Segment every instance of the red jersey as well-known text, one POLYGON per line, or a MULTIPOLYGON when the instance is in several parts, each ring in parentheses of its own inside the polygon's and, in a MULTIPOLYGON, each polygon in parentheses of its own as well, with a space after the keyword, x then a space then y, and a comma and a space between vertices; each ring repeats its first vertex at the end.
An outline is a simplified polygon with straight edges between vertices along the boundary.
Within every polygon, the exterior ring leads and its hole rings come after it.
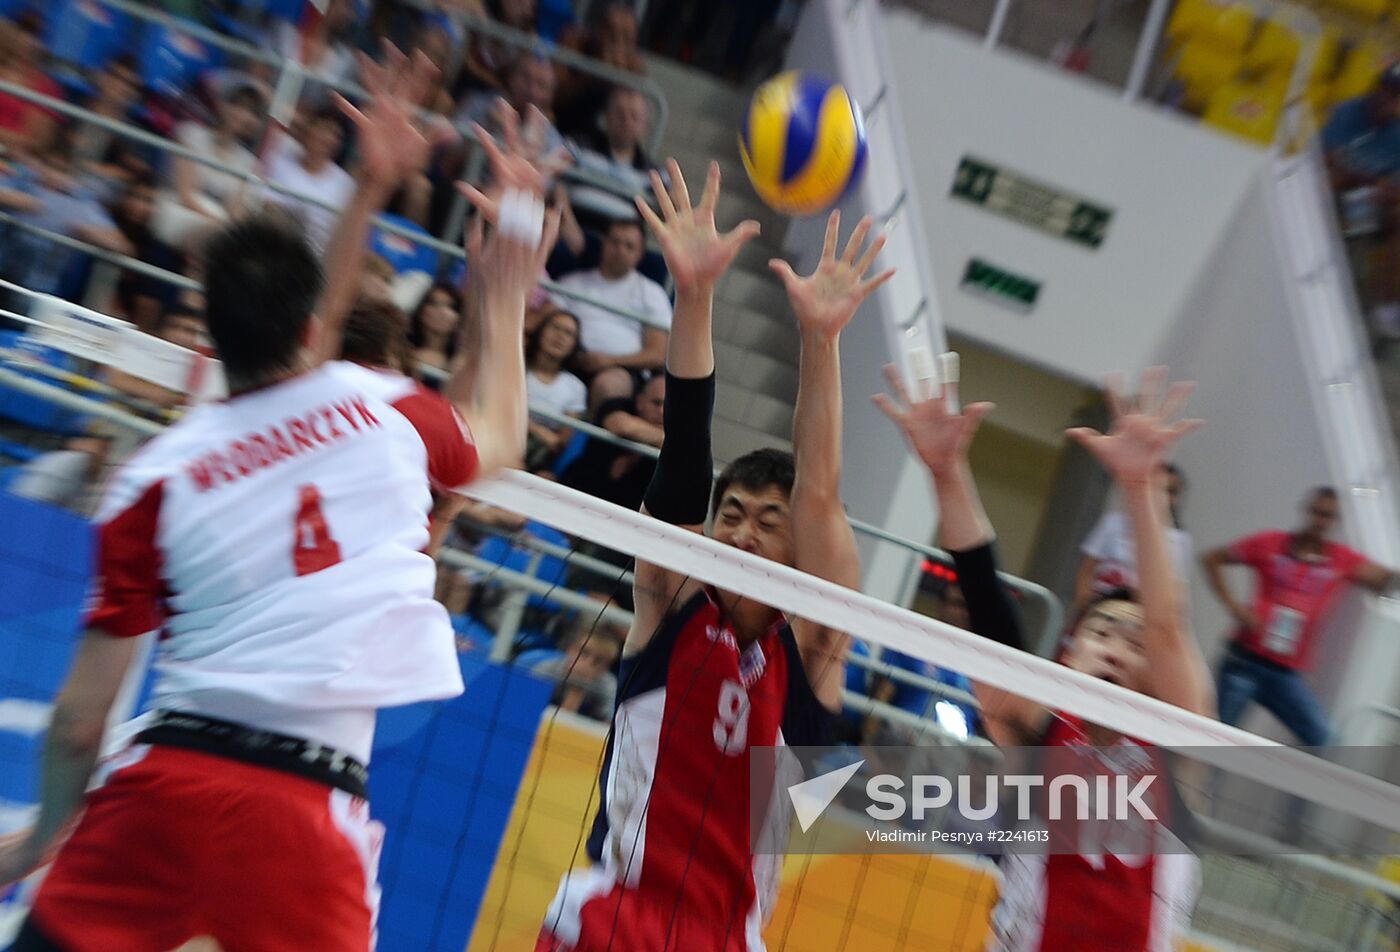
MULTIPOLYGON (((1140 821, 1151 825, 1145 832, 1158 845, 1144 853, 1119 852, 1113 843, 1086 843, 1102 826, 1092 823, 1076 829, 1073 823, 1053 827, 1052 840, 1059 834, 1079 835, 1081 854, 1057 851, 1054 855, 1010 853, 1002 861, 1003 880, 988 947, 989 952, 1176 952, 1187 927, 1200 887, 1200 863, 1177 841, 1174 852, 1165 851, 1162 838, 1175 836, 1161 821, 1140 821)), ((1134 779, 1159 770, 1152 747, 1126 738, 1094 755, 1081 721, 1069 715, 1054 714, 1041 745, 1048 748, 1086 748, 1063 756, 1100 758, 1091 771, 1134 779)), ((1175 808, 1167 790, 1155 787, 1147 796, 1153 813, 1163 819, 1175 808)), ((1081 761, 1072 770, 1082 776, 1089 772, 1081 761)))
POLYGON ((1291 533, 1270 530, 1234 542, 1229 548, 1231 558, 1254 569, 1257 578, 1254 609, 1259 625, 1256 629, 1239 628, 1234 635, 1235 642, 1248 651, 1291 669, 1306 669, 1311 665, 1318 631, 1323 617, 1340 590, 1351 582, 1353 574, 1368 561, 1363 554, 1338 543, 1326 542, 1320 557, 1314 560, 1301 560, 1294 555, 1291 533))
MULTIPOLYGON (((757 746, 807 746, 826 742, 830 717, 812 692, 791 630, 781 617, 761 638, 741 649, 713 594, 701 591, 664 625, 644 650, 622 661, 617 706, 600 782, 602 802, 588 846, 595 868, 566 876, 545 920, 541 948, 654 952, 703 949, 707 952, 762 952, 761 930, 772 912, 782 863, 781 853, 754 855, 749 790, 750 749, 757 746)), ((789 829, 785 815, 768 810, 783 834, 789 829)))

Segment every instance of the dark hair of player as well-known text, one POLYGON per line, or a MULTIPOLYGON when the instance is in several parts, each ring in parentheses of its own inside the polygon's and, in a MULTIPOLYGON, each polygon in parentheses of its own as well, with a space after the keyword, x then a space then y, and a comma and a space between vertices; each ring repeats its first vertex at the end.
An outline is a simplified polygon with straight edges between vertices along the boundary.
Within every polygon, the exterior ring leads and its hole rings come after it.
POLYGON ((749 453, 731 462, 716 479, 712 497, 712 509, 717 509, 726 492, 733 484, 755 492, 776 485, 786 496, 790 496, 795 479, 795 461, 791 453, 773 448, 764 448, 749 453))
POLYGON ((299 225, 284 215, 263 213, 236 222, 218 232, 209 242, 205 254, 206 320, 208 331, 231 382, 247 385, 295 368, 307 325, 326 282, 321 265, 299 225))

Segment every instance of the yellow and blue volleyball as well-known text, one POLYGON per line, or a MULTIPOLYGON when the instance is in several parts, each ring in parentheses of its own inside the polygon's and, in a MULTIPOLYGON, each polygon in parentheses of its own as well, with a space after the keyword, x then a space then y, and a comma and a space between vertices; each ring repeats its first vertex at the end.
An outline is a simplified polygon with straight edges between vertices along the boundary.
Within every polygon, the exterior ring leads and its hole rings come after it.
POLYGON ((761 85, 752 97, 740 135, 740 155, 753 187, 764 202, 776 210, 793 215, 810 215, 823 211, 840 201, 858 182, 866 164, 867 141, 860 109, 842 86, 817 76, 794 71, 780 74, 761 85))

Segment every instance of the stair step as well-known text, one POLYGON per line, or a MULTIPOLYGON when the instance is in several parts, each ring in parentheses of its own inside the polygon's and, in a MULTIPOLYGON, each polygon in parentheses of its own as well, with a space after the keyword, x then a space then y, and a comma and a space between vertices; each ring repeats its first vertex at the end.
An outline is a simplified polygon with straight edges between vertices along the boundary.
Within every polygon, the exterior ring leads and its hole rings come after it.
POLYGON ((775 360, 793 367, 797 367, 800 354, 800 340, 795 326, 784 316, 776 317, 744 307, 719 305, 716 309, 714 332, 717 339, 741 348, 764 354, 775 360))
POLYGON ((714 456, 719 464, 724 465, 747 453, 760 448, 773 447, 791 452, 792 446, 791 441, 761 431, 741 423, 723 419, 715 419, 712 434, 714 456))
POLYGON ((784 401, 791 407, 796 399, 798 380, 797 368, 764 354, 718 339, 715 343, 716 374, 719 381, 739 385, 760 394, 784 401))
POLYGON ((747 106, 749 93, 703 72, 661 57, 646 56, 648 77, 659 85, 666 96, 673 122, 684 122, 689 116, 697 113, 719 117, 742 115, 747 106))
POLYGON ((716 290, 717 301, 769 315, 775 319, 787 313, 787 301, 785 292, 775 276, 766 270, 759 272, 737 269, 731 271, 719 284, 716 290))

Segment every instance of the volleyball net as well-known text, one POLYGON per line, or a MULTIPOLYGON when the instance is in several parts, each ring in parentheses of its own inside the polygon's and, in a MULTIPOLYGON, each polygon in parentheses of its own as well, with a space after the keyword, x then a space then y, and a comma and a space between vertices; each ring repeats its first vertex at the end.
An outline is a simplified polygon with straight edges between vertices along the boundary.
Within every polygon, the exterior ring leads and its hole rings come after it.
MULTIPOLYGON (((870 782, 880 776, 982 776, 1034 769, 986 739, 986 711, 955 674, 1173 753, 1171 781, 1194 825, 1185 849, 1119 844, 1110 832, 1089 853, 1119 858, 1105 876, 1178 865, 1178 856, 1193 855, 1200 884, 1186 904, 1191 941, 1200 949, 1392 949, 1400 897, 1400 799, 1393 746, 1308 752, 1286 748, 956 628, 525 474, 513 473, 473 488, 473 515, 440 558, 440 589, 459 585, 466 595, 456 626, 467 694, 451 702, 384 712, 374 757, 373 808, 388 828, 382 873, 381 949, 531 949, 565 873, 592 865, 587 844, 600 804, 599 776, 609 735, 606 673, 630 624, 632 570, 638 558, 718 589, 853 634, 858 643, 847 663, 839 746, 801 752, 801 782, 849 773, 806 831, 797 793, 770 850, 786 853, 764 937, 771 950, 981 949, 1004 888, 1007 849, 946 838, 931 847, 931 833, 967 832, 957 809, 944 804, 919 812, 910 797, 896 816, 871 816, 870 782)), ((46 710, 71 648, 86 578, 85 535, 71 520, 6 499, 7 525, 0 613, 0 744, 7 826, 22 823, 46 710)), ((104 419, 136 444, 161 426, 71 381, 21 375, 9 364, 3 381, 39 401, 104 419)), ((709 777, 687 778, 707 801, 752 796, 749 787, 718 789, 709 777)), ((668 733, 659 745, 714 744, 714 737, 668 733)), ((695 853, 706 834, 703 821, 683 839, 695 853)), ((7 907, 13 920, 26 896, 22 890, 7 907)))

